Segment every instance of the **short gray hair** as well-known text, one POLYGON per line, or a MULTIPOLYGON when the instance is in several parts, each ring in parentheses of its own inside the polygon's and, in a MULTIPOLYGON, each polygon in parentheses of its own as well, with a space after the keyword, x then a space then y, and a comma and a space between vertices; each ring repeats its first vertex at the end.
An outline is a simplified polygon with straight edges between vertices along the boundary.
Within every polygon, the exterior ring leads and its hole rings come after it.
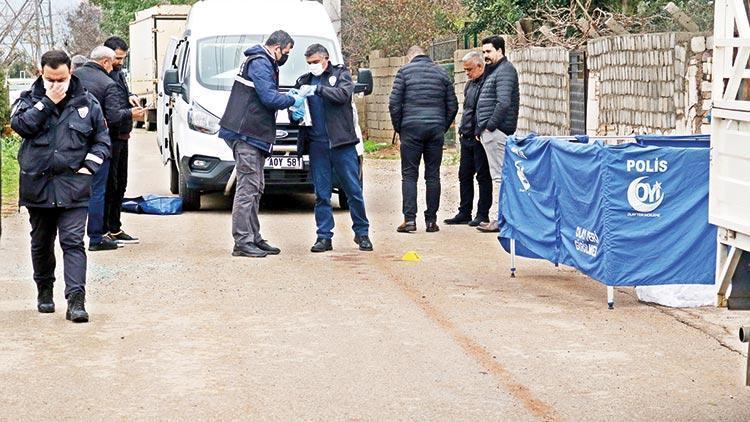
POLYGON ((419 55, 425 55, 425 54, 424 50, 420 47, 416 45, 413 45, 407 50, 406 57, 409 62, 419 55))
POLYGON ((480 66, 484 66, 485 62, 483 55, 483 54, 477 51, 471 51, 466 54, 462 57, 462 62, 473 62, 478 65, 480 66))
POLYGON ((84 65, 88 60, 85 56, 81 55, 74 55, 71 59, 71 71, 73 71, 80 67, 84 65))
POLYGON ((109 59, 113 60, 115 57, 115 51, 108 47, 102 45, 96 47, 91 51, 90 56, 90 60, 95 61, 99 61, 105 59, 109 59))

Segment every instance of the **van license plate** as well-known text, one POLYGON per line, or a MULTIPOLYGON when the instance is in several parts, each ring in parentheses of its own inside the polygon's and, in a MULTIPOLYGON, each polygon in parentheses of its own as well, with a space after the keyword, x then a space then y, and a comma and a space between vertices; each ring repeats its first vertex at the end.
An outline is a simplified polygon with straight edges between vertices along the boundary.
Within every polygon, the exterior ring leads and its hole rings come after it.
POLYGON ((301 157, 291 156, 273 156, 266 158, 265 168, 270 169, 292 169, 303 170, 303 163, 301 157))

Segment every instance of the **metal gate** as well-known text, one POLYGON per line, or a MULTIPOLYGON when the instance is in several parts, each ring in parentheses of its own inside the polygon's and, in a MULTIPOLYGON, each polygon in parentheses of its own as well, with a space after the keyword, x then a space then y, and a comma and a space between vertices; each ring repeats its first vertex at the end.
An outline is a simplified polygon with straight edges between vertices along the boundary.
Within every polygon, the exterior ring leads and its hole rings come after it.
POLYGON ((569 57, 570 97, 570 121, 571 135, 582 135, 586 134, 587 95, 587 84, 588 70, 586 67, 585 52, 580 50, 571 50, 569 57))

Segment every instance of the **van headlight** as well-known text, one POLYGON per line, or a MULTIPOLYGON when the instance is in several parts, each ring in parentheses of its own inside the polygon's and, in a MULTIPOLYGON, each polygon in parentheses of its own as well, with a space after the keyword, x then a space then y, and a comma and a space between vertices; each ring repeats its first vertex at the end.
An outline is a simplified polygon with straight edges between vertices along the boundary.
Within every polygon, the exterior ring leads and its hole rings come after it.
POLYGON ((195 102, 194 101, 191 108, 188 112, 188 122, 190 129, 203 133, 214 135, 220 130, 220 124, 219 126, 220 119, 195 102))

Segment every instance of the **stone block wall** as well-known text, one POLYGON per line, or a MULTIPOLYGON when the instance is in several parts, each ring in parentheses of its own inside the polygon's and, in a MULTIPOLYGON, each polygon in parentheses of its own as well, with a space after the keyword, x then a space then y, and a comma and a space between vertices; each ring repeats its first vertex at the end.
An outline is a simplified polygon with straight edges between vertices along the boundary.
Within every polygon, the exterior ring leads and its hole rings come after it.
POLYGON ((622 135, 646 133, 692 133, 696 131, 694 123, 695 116, 703 114, 703 105, 691 96, 697 75, 698 67, 703 70, 703 58, 693 56, 691 48, 701 46, 691 46, 693 36, 686 33, 660 33, 605 37, 589 41, 587 49, 588 54, 590 111, 587 124, 590 133, 604 135, 622 135))
POLYGON ((369 56, 370 60, 370 67, 373 77, 373 93, 365 98, 366 108, 366 124, 363 130, 366 134, 367 139, 369 139, 380 142, 391 141, 393 138, 393 129, 390 118, 388 107, 388 101, 392 88, 394 78, 398 70, 405 62, 405 57, 382 57, 381 51, 372 51, 369 56))
POLYGON ((508 51, 508 58, 518 72, 519 80, 520 102, 517 134, 524 134, 532 132, 542 135, 570 135, 570 78, 568 73, 570 59, 568 50, 561 47, 531 47, 508 51))

